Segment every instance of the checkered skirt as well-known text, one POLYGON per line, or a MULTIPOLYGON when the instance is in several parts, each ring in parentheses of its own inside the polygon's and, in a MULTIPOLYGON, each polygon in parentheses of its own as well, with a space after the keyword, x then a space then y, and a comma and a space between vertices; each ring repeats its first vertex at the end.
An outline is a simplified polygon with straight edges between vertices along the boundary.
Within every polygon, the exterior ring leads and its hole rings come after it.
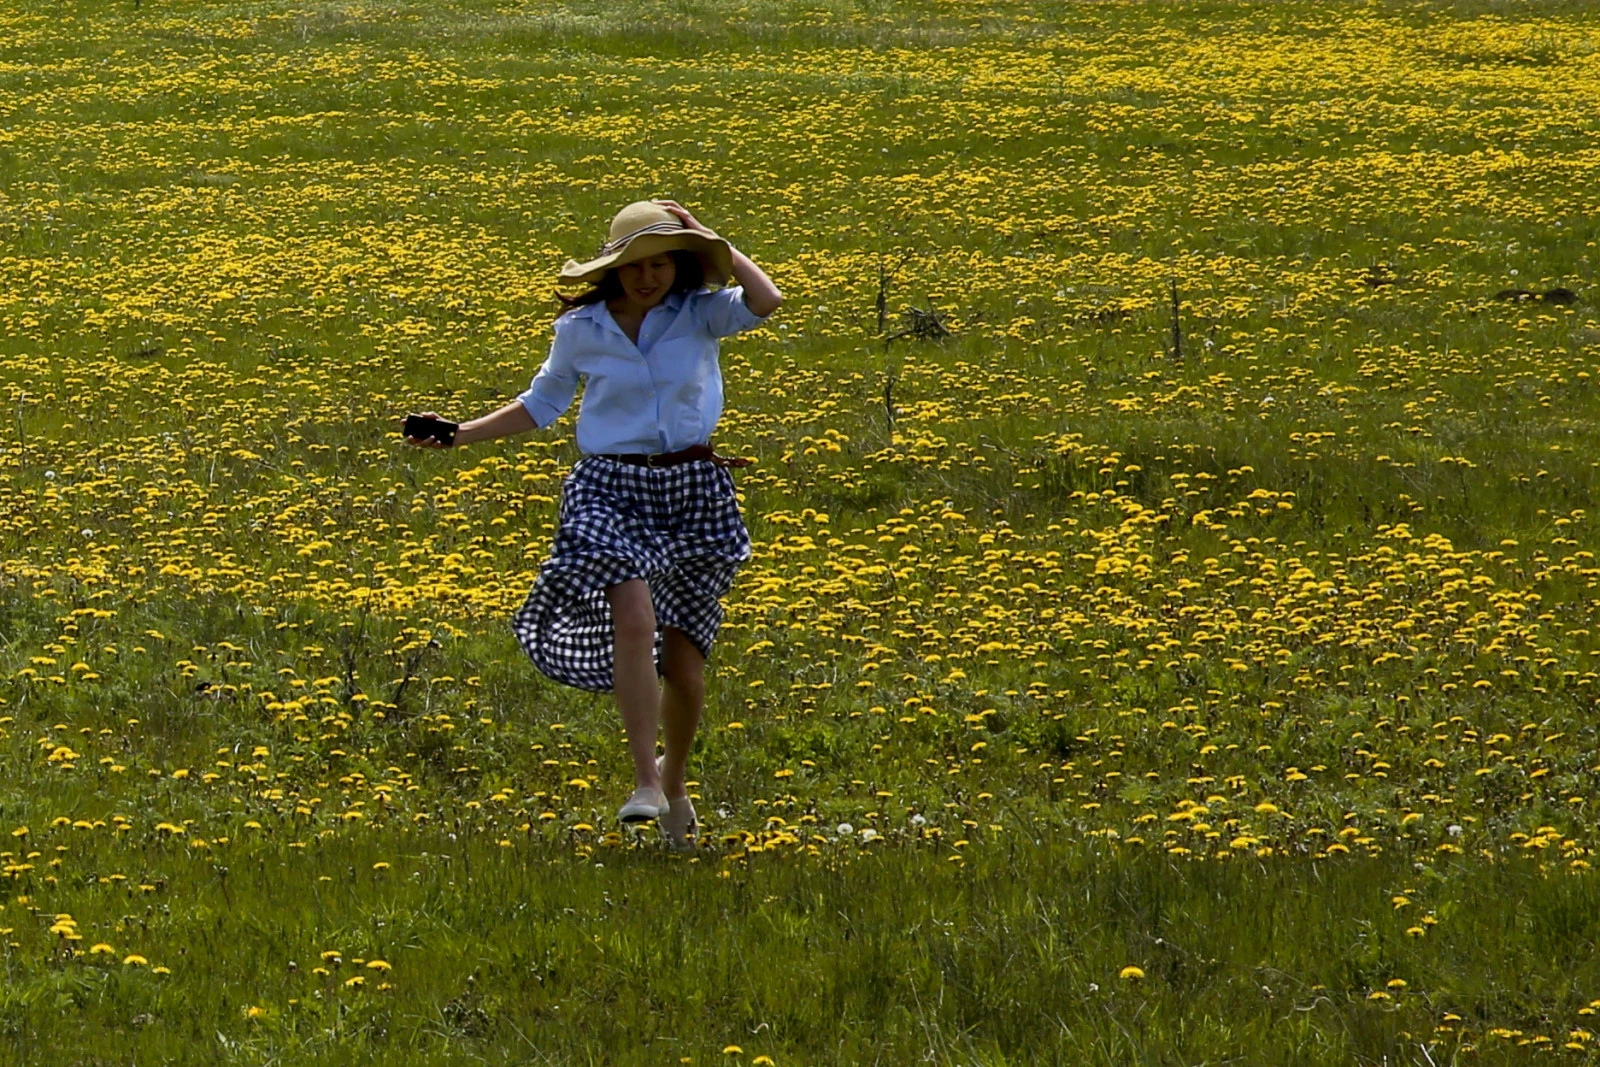
POLYGON ((557 534, 534 586, 512 621, 513 632, 538 669, 555 681, 584 690, 608 691, 613 688, 614 626, 605 588, 637 577, 649 583, 656 618, 656 657, 659 670, 662 628, 680 628, 703 654, 708 655, 723 617, 722 600, 751 549, 729 472, 708 460, 652 469, 589 455, 576 464, 563 485, 557 534))

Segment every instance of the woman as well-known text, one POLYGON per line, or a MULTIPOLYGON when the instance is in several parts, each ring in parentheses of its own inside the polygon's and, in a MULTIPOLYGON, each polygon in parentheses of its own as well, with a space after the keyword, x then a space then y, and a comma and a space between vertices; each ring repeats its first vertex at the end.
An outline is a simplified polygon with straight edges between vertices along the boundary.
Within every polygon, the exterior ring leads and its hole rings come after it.
MULTIPOLYGON (((591 286, 576 297, 563 297, 549 356, 526 391, 496 412, 459 425, 454 444, 462 445, 549 426, 571 405, 580 377, 585 385, 575 433, 582 457, 564 482, 557 535, 534 588, 513 621, 514 632, 538 668, 557 682, 593 691, 613 690, 626 730, 637 787, 618 813, 624 824, 656 820, 673 847, 691 847, 698 823, 685 784, 686 761, 704 706, 704 664, 722 618, 721 600, 750 549, 725 461, 709 445, 723 405, 717 340, 758 325, 782 304, 782 294, 763 271, 673 200, 630 203, 613 219, 607 241, 594 260, 566 263, 560 281, 591 286), (659 723, 665 755, 655 757, 659 723)), ((434 440, 407 437, 412 444, 439 447, 434 440)))

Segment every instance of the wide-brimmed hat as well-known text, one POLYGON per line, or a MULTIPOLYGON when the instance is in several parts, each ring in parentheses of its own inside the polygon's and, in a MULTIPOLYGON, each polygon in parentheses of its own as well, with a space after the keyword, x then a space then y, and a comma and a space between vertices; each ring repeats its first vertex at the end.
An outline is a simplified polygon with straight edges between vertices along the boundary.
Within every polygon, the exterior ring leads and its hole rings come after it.
POLYGON ((597 284, 609 269, 673 250, 686 250, 697 254, 701 261, 706 281, 714 285, 725 285, 732 274, 732 249, 727 241, 712 232, 686 229, 680 219, 666 208, 649 201, 628 204, 612 220, 607 240, 595 258, 585 262, 569 259, 560 273, 560 282, 597 284))

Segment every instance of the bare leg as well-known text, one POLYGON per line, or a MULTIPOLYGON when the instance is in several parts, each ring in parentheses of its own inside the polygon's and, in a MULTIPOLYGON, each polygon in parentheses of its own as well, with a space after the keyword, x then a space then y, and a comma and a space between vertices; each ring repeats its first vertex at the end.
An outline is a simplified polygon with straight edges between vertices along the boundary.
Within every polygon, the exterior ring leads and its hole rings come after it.
POLYGON ((678 628, 668 627, 663 630, 663 680, 661 708, 665 754, 661 766, 661 786, 668 799, 686 796, 686 762, 704 707, 704 658, 692 641, 678 628))
POLYGON ((653 656, 655 617, 648 583, 641 579, 633 579, 607 588, 606 593, 612 610, 615 627, 614 664, 614 689, 617 706, 627 734, 629 751, 633 760, 636 788, 658 790, 661 784, 655 754, 661 700, 653 656))

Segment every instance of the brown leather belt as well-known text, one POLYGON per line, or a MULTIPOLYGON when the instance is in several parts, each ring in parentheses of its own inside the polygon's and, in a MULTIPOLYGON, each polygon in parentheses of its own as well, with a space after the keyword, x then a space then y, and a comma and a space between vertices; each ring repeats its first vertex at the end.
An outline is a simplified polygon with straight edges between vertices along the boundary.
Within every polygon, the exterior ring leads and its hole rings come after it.
POLYGON ((752 461, 748 459, 719 456, 711 445, 694 445, 679 451, 651 454, 638 453, 616 454, 595 454, 599 458, 634 465, 652 467, 668 467, 690 462, 708 460, 721 467, 741 467, 749 465, 752 461))

